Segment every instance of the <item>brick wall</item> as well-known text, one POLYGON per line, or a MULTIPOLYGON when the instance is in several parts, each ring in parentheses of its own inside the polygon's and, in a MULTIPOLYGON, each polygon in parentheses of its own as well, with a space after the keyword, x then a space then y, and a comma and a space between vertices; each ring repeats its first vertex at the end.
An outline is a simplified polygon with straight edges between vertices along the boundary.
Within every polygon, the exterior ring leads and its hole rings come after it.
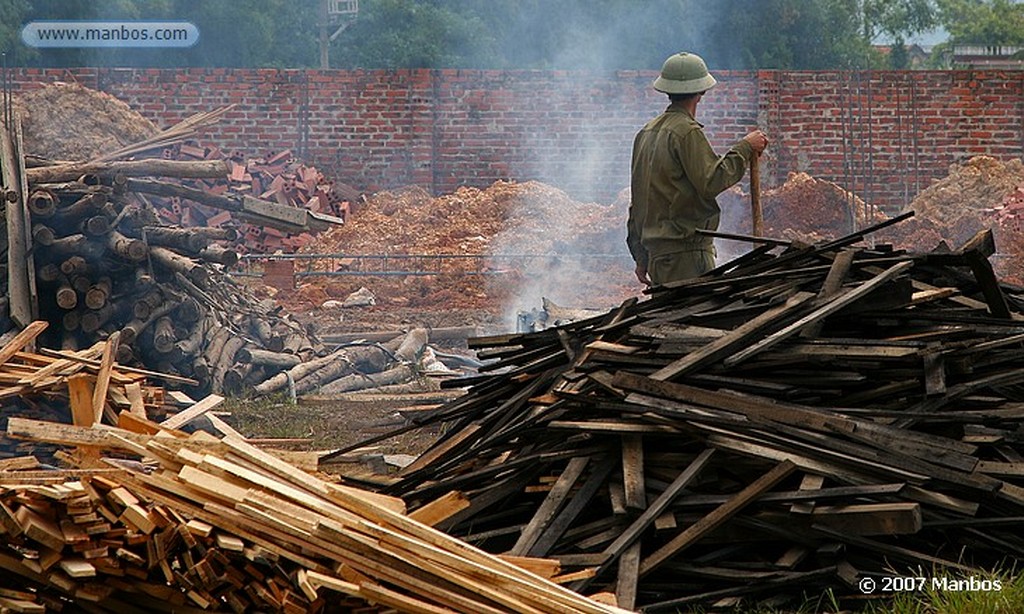
MULTIPOLYGON (((27 88, 58 80, 75 80, 120 98, 164 127, 193 114, 233 103, 237 106, 203 138, 225 149, 239 149, 252 154, 290 148, 332 176, 367 191, 418 183, 442 194, 464 185, 484 187, 498 179, 537 180, 561 187, 577 198, 610 202, 628 183, 629 148, 635 131, 664 107, 667 99, 650 88, 655 72, 582 73, 561 71, 398 70, 351 71, 202 69, 80 69, 66 70, 21 69, 14 73, 16 87, 27 88)), ((1024 148, 1024 72, 935 71, 815 72, 716 72, 721 84, 706 97, 698 114, 719 151, 759 123, 774 140, 761 172, 767 187, 785 180, 787 173, 798 169, 839 183, 879 206, 896 210, 958 159, 982 153, 1005 158, 1020 157, 1024 148)))

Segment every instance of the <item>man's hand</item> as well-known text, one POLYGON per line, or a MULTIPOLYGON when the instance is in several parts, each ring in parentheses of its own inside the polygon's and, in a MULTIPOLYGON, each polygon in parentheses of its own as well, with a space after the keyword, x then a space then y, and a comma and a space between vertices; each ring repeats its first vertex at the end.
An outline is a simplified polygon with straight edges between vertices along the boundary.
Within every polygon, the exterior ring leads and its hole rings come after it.
POLYGON ((756 155, 760 155, 768 145, 768 139, 764 132, 760 130, 754 130, 745 136, 743 140, 747 141, 752 147, 756 155))
POLYGON ((637 264, 635 270, 635 274, 637 278, 640 282, 646 286, 650 286, 651 282, 649 278, 647 269, 646 265, 641 264, 637 264))

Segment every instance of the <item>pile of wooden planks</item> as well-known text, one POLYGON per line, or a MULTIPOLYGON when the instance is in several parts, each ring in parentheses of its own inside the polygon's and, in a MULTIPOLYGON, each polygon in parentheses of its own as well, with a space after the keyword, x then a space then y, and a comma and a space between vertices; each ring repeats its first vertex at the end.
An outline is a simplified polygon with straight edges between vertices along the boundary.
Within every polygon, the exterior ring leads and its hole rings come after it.
POLYGON ((303 454, 256 447, 217 416, 208 413, 224 399, 214 394, 156 423, 151 417, 168 414, 163 390, 146 384, 147 376, 166 377, 115 364, 116 335, 88 351, 36 353, 25 351, 48 325, 36 321, 0 348, 0 374, 3 396, 33 406, 45 397, 53 414, 40 421, 5 403, 2 416, 4 435, 0 445, 0 610, 18 612, 60 611, 71 602, 89 611, 128 613, 221 611, 304 612, 496 612, 610 614, 622 610, 584 598, 551 580, 566 581, 557 562, 521 557, 507 560, 486 554, 430 527, 464 506, 454 493, 408 516, 403 501, 315 478, 316 460, 302 468, 288 461, 303 454), (222 439, 201 430, 190 435, 178 429, 205 414, 222 439), (7 441, 23 441, 28 448, 9 448, 7 441))
POLYGON ((470 504, 439 526, 451 534, 498 554, 555 558, 580 578, 570 586, 579 591, 614 591, 622 608, 669 612, 693 604, 733 605, 747 597, 778 604, 802 592, 835 588, 839 595, 858 595, 858 577, 916 571, 910 575, 967 574, 1018 558, 1024 549, 1024 311, 1021 290, 999 285, 986 258, 994 251, 990 233, 981 233, 960 249, 916 255, 858 243, 871 229, 815 247, 772 241, 698 279, 653 288, 647 301, 628 301, 608 314, 535 333, 470 339, 480 357, 493 360, 479 376, 448 382, 471 387, 465 396, 416 418, 420 426, 443 424, 444 437, 380 491, 401 497, 415 510, 456 489, 470 504))
POLYGON ((65 479, 71 470, 0 473, 0 534, 5 534, 0 553, 0 601, 10 598, 37 612, 63 598, 89 604, 93 611, 128 612, 254 611, 299 613, 332 612, 487 613, 612 614, 620 609, 588 599, 538 574, 564 582, 556 562, 524 558, 505 559, 487 554, 428 526, 459 508, 462 500, 453 494, 408 516, 401 500, 327 482, 294 467, 232 434, 220 440, 202 431, 189 435, 141 419, 131 420, 129 429, 71 426, 12 417, 7 428, 9 436, 74 446, 78 452, 64 458, 78 465, 78 479, 65 479))

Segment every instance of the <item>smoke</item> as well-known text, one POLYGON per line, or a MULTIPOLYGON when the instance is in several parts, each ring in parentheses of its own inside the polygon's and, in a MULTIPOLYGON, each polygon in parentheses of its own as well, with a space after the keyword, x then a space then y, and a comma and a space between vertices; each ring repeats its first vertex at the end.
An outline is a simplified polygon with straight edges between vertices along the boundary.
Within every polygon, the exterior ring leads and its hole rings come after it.
MULTIPOLYGON (((488 294, 509 297, 503 309, 505 326, 514 331, 519 314, 541 308, 545 298, 563 307, 606 310, 616 307, 627 298, 640 295, 643 288, 634 276, 634 264, 626 246, 626 221, 628 210, 629 154, 633 133, 619 130, 621 137, 610 138, 600 116, 591 123, 568 117, 561 134, 528 134, 521 136, 522 147, 541 180, 566 189, 579 199, 599 199, 602 203, 567 203, 564 198, 531 199, 527 194, 514 206, 522 212, 506 231, 492 240, 491 253, 498 268, 514 254, 533 254, 519 262, 521 276, 497 278, 506 286, 488 294), (552 155, 552 138, 573 143, 570 152, 552 155)), ((612 71, 624 69, 658 70, 665 58, 684 49, 703 53, 705 25, 712 18, 704 3, 681 0, 658 0, 644 3, 601 2, 577 3, 519 2, 522 9, 511 15, 498 35, 519 45, 524 62, 533 62, 548 69, 567 70, 579 78, 579 98, 604 97, 622 95, 593 86, 593 79, 606 79, 612 71), (522 48, 523 41, 536 42, 522 48)), ((636 130, 663 109, 664 99, 652 104, 650 116, 634 119, 636 130)), ((732 256, 736 245, 722 245, 723 256, 732 256)), ((624 101, 624 107, 635 106, 635 101, 624 101)))
POLYGON ((518 312, 541 309, 545 298, 565 308, 603 310, 616 306, 640 288, 632 277, 632 265, 625 247, 625 205, 622 201, 611 205, 575 201, 559 189, 535 181, 514 185, 502 206, 510 212, 505 230, 492 238, 490 244, 490 267, 518 273, 492 277, 488 294, 505 298, 503 309, 505 328, 515 331, 518 312))

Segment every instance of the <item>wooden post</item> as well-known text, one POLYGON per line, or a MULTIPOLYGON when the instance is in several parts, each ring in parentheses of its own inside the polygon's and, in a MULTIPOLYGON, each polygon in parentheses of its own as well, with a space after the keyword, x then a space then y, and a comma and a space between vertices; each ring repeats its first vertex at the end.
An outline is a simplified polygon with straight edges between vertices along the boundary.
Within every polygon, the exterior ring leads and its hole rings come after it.
POLYGON ((756 237, 761 237, 764 233, 763 213, 761 204, 760 183, 760 173, 759 162, 760 154, 754 153, 750 163, 750 187, 752 218, 752 234, 756 237))
POLYGON ((23 328, 33 321, 33 312, 32 297, 26 263, 28 259, 28 250, 24 195, 21 191, 18 176, 14 148, 11 138, 9 127, 5 126, 0 133, 0 160, 2 167, 3 196, 6 203, 6 224, 8 247, 7 264, 10 317, 18 327, 23 328))

